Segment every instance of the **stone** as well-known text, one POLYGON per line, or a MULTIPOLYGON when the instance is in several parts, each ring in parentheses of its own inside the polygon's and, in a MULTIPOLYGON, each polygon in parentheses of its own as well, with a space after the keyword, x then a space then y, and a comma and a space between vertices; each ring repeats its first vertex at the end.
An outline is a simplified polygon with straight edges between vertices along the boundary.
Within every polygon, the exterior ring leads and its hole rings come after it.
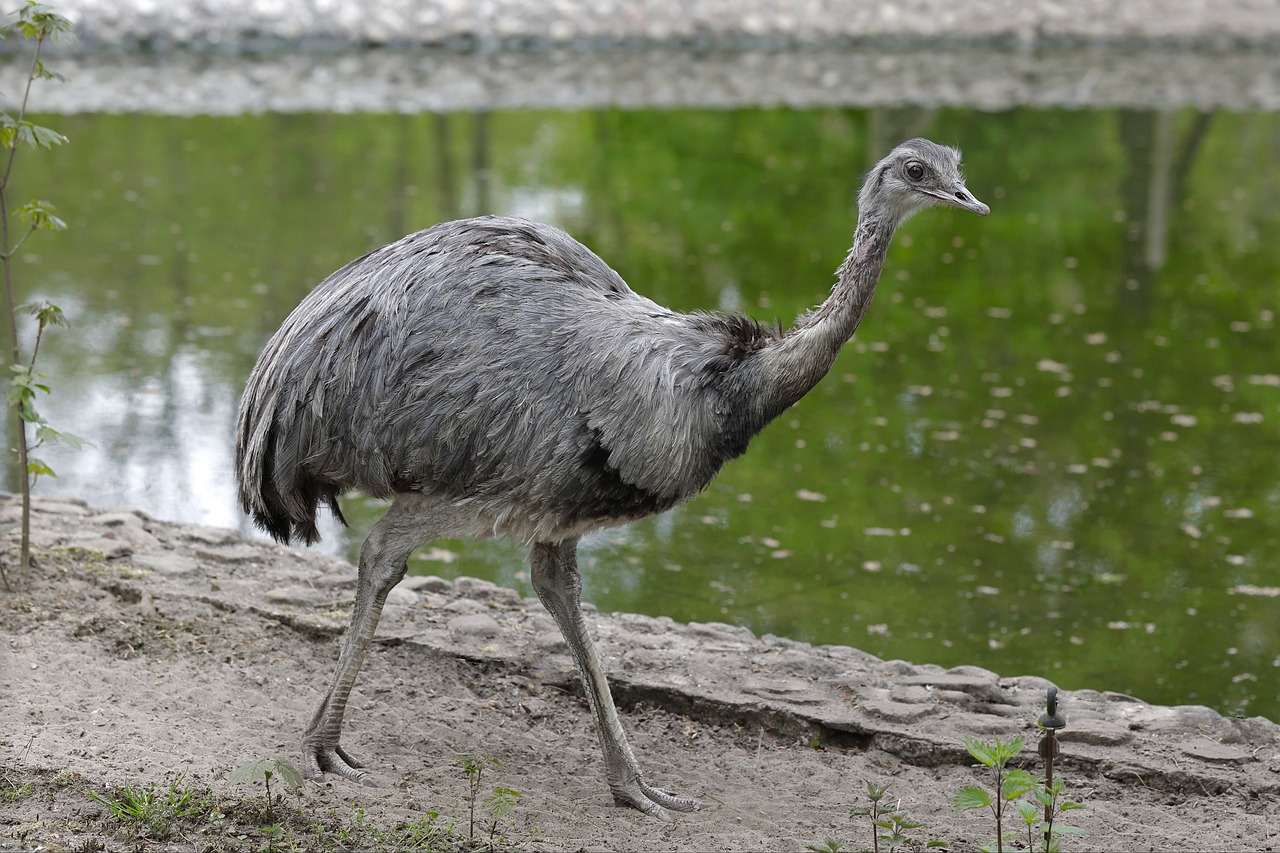
POLYGON ((447 624, 448 630, 453 634, 460 637, 475 638, 490 638, 498 636, 501 632, 501 626, 493 617, 483 613, 476 613, 457 616, 450 619, 447 624))
POLYGON ((155 553, 142 553, 133 555, 131 561, 135 566, 164 575, 175 576, 181 576, 191 574, 200 570, 200 564, 190 557, 173 551, 163 551, 155 553))
POLYGON ((887 700, 871 700, 858 704, 859 708, 868 715, 890 722, 905 724, 915 723, 931 715, 933 711, 929 706, 921 704, 911 704, 887 700))
POLYGON ((895 702, 912 704, 927 703, 933 698, 929 689, 923 686, 910 684, 897 684, 891 689, 890 696, 895 702))
POLYGON ((445 594, 451 592, 453 588, 452 582, 434 575, 416 575, 405 578, 398 587, 418 592, 427 592, 445 594))
POLYGON ((1076 743, 1105 746, 1115 746, 1127 743, 1133 739, 1133 732, 1125 725, 1100 719, 1068 717, 1068 726, 1058 731, 1058 740, 1063 743, 1076 743))
POLYGON ((1239 764, 1255 760, 1252 756, 1238 748, 1225 744, 1218 743, 1207 738, 1202 737, 1178 744, 1182 752, 1191 757, 1217 764, 1239 764))
MULTIPOLYGON (((951 672, 932 674, 909 675, 898 679, 900 685, 919 685, 932 688, 936 691, 959 692, 979 701, 1004 703, 1005 698, 994 675, 983 670, 979 671, 986 675, 974 675, 951 672)), ((976 666, 968 669, 978 670, 976 666)))

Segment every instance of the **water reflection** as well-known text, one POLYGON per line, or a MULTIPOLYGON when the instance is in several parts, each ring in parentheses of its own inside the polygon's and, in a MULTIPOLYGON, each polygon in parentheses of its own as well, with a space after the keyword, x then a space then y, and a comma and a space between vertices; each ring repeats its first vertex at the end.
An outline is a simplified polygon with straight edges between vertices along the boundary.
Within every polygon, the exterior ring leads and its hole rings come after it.
MULTIPOLYGON (((787 321, 823 297, 850 239, 853 194, 864 168, 900 137, 922 133, 964 145, 971 186, 994 207, 989 220, 920 215, 902 230, 866 325, 818 389, 771 427, 696 501, 662 517, 593 538, 581 555, 590 599, 602 607, 731 622, 816 642, 848 642, 884 656, 1046 675, 1065 686, 1122 689, 1159 702, 1200 702, 1233 711, 1280 713, 1274 670, 1280 665, 1280 574, 1275 567, 1279 388, 1273 345, 1280 217, 1274 206, 1280 126, 1273 114, 1143 110, 975 113, 922 106, 892 109, 462 112, 388 115, 276 114, 221 119, 86 115, 47 119, 78 143, 44 160, 18 193, 55 198, 73 230, 39 243, 19 279, 64 306, 77 327, 48 341, 45 366, 56 392, 45 411, 53 422, 96 442, 81 454, 47 453, 61 477, 41 489, 141 507, 158 516, 243 528, 229 476, 233 414, 244 379, 263 342, 310 287, 353 256, 434 221, 489 211, 526 214, 563 225, 610 261, 638 290, 678 309, 719 307, 787 321)), ((529 592, 518 550, 504 543, 441 543, 422 549, 414 571, 484 575, 529 592)), ((349 534, 326 520, 324 548, 351 556, 381 504, 351 496, 349 534)))

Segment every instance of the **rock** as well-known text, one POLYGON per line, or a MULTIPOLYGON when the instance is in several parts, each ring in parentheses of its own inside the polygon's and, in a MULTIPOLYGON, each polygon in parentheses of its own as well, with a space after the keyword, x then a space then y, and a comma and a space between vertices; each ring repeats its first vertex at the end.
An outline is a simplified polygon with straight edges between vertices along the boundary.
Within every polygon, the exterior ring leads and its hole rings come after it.
POLYGON ((453 617, 447 623, 448 630, 453 634, 459 637, 474 638, 490 638, 497 637, 501 632, 501 626, 494 618, 483 612, 453 617))
POLYGON ((920 685, 899 683, 893 687, 890 694, 891 699, 898 703, 920 704, 931 701, 932 695, 928 688, 920 685))
POLYGON ((1106 746, 1117 746, 1127 743, 1133 739, 1134 735, 1127 725, 1099 719, 1083 718, 1077 715, 1068 718, 1068 727, 1058 731, 1057 736, 1062 743, 1077 743, 1106 746))
POLYGON ((412 590, 397 586, 391 590, 387 597, 386 602, 386 606, 414 607, 418 604, 419 600, 418 594, 412 590))
POLYGON ((866 702, 862 702, 858 707, 870 716, 890 722, 904 724, 914 723, 928 717, 933 711, 929 706, 917 703, 913 704, 884 700, 872 700, 866 702))
POLYGON ((501 587, 489 581, 470 577, 460 577, 453 584, 455 591, 460 594, 481 601, 491 601, 501 604, 511 606, 519 605, 521 601, 519 594, 513 590, 501 587))
POLYGON ((424 591, 443 594, 451 592, 453 588, 452 582, 434 575, 416 575, 405 578, 398 587, 418 592, 424 591))
POLYGON ((309 607, 323 606, 329 603, 329 593, 311 586, 297 585, 289 585, 268 590, 264 595, 265 600, 275 603, 309 607))
POLYGON ((817 690, 808 682, 794 678, 753 676, 746 679, 741 687, 745 692, 766 698, 793 704, 816 704, 824 701, 828 698, 826 694, 817 690))
POLYGON ((1235 747, 1215 742, 1207 738, 1202 737, 1178 744, 1183 753, 1191 757, 1217 764, 1238 764, 1255 760, 1252 756, 1235 747))
POLYGON ((983 702, 1005 703, 1006 700, 994 674, 976 667, 965 667, 956 669, 972 670, 980 674, 973 674, 951 670, 943 673, 911 675, 900 678, 898 683, 906 686, 920 685, 944 692, 944 695, 958 693, 983 702))
POLYGON ((195 559, 173 551, 159 551, 161 552, 135 554, 130 561, 136 566, 165 575, 178 576, 191 574, 200 570, 200 565, 195 559))

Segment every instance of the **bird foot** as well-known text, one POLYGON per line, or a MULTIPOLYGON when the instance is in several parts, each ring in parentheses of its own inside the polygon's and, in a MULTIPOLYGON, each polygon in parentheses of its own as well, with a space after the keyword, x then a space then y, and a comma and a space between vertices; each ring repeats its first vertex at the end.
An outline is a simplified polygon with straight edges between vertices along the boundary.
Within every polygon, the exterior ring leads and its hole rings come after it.
POLYGON ((318 744, 304 743, 303 749, 306 778, 312 781, 320 781, 326 771, 336 773, 345 778, 369 787, 377 787, 376 782, 365 772, 361 769, 364 765, 339 745, 327 746, 318 744))
POLYGON ((633 807, 650 816, 669 822, 675 819, 671 812, 692 812, 701 810, 703 806, 698 800, 678 796, 649 785, 638 778, 627 784, 616 786, 611 786, 615 802, 620 805, 633 807))

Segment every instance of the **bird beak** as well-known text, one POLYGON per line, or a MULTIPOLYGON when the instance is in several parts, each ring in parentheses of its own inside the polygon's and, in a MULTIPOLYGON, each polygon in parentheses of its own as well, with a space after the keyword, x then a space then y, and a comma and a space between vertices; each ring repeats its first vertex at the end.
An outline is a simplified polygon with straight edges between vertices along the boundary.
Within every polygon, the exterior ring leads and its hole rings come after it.
POLYGON ((940 192, 931 194, 941 202, 967 210, 981 216, 988 216, 991 210, 987 205, 977 200, 968 190, 964 183, 958 181, 952 194, 940 192))

